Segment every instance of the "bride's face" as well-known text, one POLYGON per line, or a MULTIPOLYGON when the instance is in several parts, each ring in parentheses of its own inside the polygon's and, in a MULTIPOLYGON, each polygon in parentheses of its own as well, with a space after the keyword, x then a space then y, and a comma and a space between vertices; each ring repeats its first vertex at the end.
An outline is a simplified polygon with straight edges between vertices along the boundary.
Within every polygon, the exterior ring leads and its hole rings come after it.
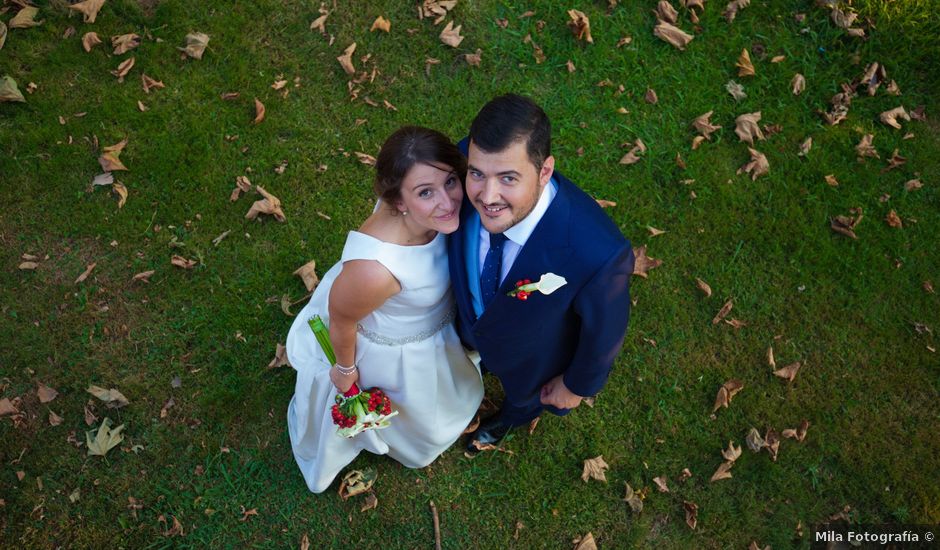
POLYGON ((441 163, 421 163, 413 166, 406 175, 401 186, 401 197, 397 204, 398 210, 407 214, 411 221, 429 229, 447 234, 455 232, 459 225, 459 211, 463 196, 460 179, 452 167, 441 163))

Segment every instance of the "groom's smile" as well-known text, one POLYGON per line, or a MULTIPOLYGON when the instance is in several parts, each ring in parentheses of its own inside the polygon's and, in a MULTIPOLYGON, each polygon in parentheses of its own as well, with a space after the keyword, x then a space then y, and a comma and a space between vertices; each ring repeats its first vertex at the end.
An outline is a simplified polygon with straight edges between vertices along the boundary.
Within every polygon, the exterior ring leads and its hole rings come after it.
POLYGON ((534 208, 545 185, 550 179, 552 171, 549 161, 544 164, 540 171, 530 162, 525 141, 521 140, 513 143, 502 151, 488 152, 481 149, 473 142, 469 143, 468 158, 467 193, 481 217, 482 226, 492 233, 502 233, 526 217, 534 208))

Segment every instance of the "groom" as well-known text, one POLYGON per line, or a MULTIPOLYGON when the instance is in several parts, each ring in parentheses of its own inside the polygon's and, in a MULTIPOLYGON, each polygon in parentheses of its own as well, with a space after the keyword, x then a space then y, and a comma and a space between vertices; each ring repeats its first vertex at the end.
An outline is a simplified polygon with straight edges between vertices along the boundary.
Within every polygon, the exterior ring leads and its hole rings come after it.
POLYGON ((480 352, 482 366, 501 381, 506 397, 498 414, 484 421, 470 437, 467 452, 476 453, 481 445, 498 443, 513 427, 528 423, 546 410, 561 416, 578 406, 583 398, 595 395, 604 385, 622 345, 629 318, 629 283, 635 262, 630 244, 594 200, 554 169, 555 160, 550 153, 550 123, 544 111, 527 97, 510 94, 495 98, 483 107, 471 125, 469 137, 458 145, 468 158, 465 199, 461 208, 460 227, 448 240, 449 266, 458 308, 458 331, 465 345, 480 352), (551 273, 563 277, 567 283, 548 295, 534 289, 526 295, 510 295, 520 281, 538 282, 542 275, 551 273))

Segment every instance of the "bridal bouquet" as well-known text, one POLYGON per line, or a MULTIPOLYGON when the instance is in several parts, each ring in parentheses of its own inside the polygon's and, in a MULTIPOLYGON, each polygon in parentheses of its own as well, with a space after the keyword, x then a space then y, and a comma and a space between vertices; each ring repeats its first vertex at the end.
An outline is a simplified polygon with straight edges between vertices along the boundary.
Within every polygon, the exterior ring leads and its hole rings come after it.
MULTIPOLYGON (((343 394, 337 394, 335 398, 336 402, 331 409, 333 423, 338 427, 337 434, 343 437, 350 438, 363 431, 371 429, 381 429, 390 426, 390 418, 398 414, 398 411, 392 411, 390 399, 379 388, 371 388, 367 390, 361 390, 355 382, 350 389, 343 394)), ((335 353, 330 342, 328 329, 319 316, 315 315, 309 320, 309 324, 314 333, 317 340, 331 364, 336 362, 335 353)))

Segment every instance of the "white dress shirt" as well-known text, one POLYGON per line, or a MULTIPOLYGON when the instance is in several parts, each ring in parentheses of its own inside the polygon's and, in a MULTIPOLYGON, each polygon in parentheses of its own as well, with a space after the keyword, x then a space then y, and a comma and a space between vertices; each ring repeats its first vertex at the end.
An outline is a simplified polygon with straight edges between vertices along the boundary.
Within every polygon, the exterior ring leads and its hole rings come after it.
MULTIPOLYGON (((556 184, 553 179, 543 189, 533 210, 522 220, 508 229, 504 233, 507 239, 503 246, 500 279, 500 284, 508 274, 515 260, 547 210, 550 204, 557 194, 556 184)), ((486 255, 489 250, 489 233, 481 223, 479 234, 479 275, 481 275, 486 255)))

